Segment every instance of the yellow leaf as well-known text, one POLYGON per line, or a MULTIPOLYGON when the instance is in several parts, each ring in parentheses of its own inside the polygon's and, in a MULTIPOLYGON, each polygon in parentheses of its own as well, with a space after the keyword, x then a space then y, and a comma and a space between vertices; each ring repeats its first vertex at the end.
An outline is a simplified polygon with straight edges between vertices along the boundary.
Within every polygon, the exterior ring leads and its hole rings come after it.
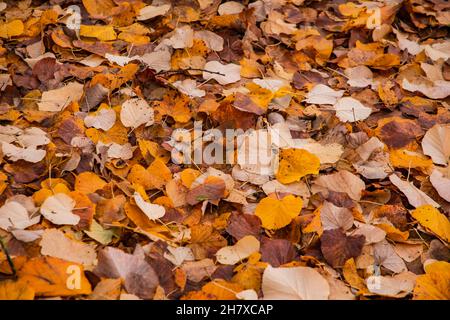
POLYGON ((421 275, 417 277, 416 284, 413 293, 414 295, 413 300, 450 300, 450 263, 442 261, 438 261, 427 265, 424 268, 426 273, 425 275, 421 275))
POLYGON ((200 177, 201 172, 197 170, 189 168, 187 168, 180 173, 180 177, 183 185, 187 188, 190 188, 192 184, 199 175, 200 177))
POLYGON ((105 132, 102 130, 94 128, 90 128, 86 130, 86 136, 93 141, 91 142, 97 143, 100 141, 106 144, 112 143, 113 142, 119 144, 124 144, 128 142, 128 132, 127 130, 120 121, 116 121, 112 128, 105 132))
POLYGON ((417 208, 411 212, 411 215, 424 227, 448 243, 450 240, 450 223, 447 217, 431 205, 424 205, 417 208))
POLYGON ((146 190, 151 189, 153 186, 150 175, 151 175, 144 167, 138 164, 134 164, 136 165, 133 165, 127 177, 127 178, 131 184, 136 185, 140 185, 146 190))
POLYGON ((34 289, 28 285, 25 281, 21 280, 13 281, 15 280, 5 280, 0 282, 0 300, 33 300, 35 295, 34 289))
POLYGON ((155 159, 151 164, 147 169, 147 170, 150 174, 150 180, 154 188, 159 189, 160 189, 172 178, 172 174, 170 170, 165 164, 164 162, 158 159, 155 159))
POLYGON ((256 291, 257 292, 260 290, 262 277, 261 272, 257 267, 250 265, 247 267, 243 268, 236 273, 232 278, 232 282, 239 284, 243 287, 244 290, 248 289, 252 289, 256 291))
POLYGON ((113 27, 109 25, 81 25, 80 28, 80 35, 82 36, 96 38, 102 41, 106 41, 115 40, 117 37, 113 27))
POLYGON ((313 212, 314 216, 312 220, 310 222, 302 231, 304 233, 311 233, 316 232, 320 237, 323 232, 323 229, 320 216, 320 211, 321 207, 319 207, 313 212))
POLYGON ((21 35, 24 31, 24 25, 21 20, 13 20, 5 24, 4 22, 0 23, 0 38, 8 38, 21 35))
POLYGON ((240 62, 241 68, 240 73, 242 77, 249 78, 257 78, 261 76, 261 69, 258 63, 254 60, 253 59, 243 58, 240 62))
POLYGON ((116 73, 108 73, 106 74, 100 73, 94 76, 91 81, 91 87, 95 86, 96 84, 100 84, 109 89, 112 90, 116 89, 132 79, 139 68, 137 64, 130 63, 122 67, 120 71, 116 73))
POLYGON ((276 173, 276 177, 281 183, 285 184, 294 182, 299 180, 303 177, 309 174, 319 174, 320 161, 318 157, 303 149, 283 149, 280 154, 280 158, 278 172, 276 173))
POLYGON ((138 138, 138 143, 141 153, 144 158, 148 156, 149 155, 156 159, 159 159, 166 163, 170 160, 170 153, 166 150, 161 147, 158 143, 149 140, 139 139, 138 138))
POLYGON ((386 237, 392 240, 397 241, 406 241, 409 237, 409 232, 407 231, 402 231, 398 229, 392 225, 387 223, 379 223, 381 224, 376 224, 375 226, 385 231, 386 233, 386 237))
POLYGON ((279 229, 289 224, 294 218, 298 216, 301 210, 303 203, 302 198, 291 195, 289 195, 280 200, 271 197, 267 197, 261 200, 258 204, 255 211, 255 215, 261 219, 263 227, 270 230, 274 230, 279 229))
POLYGON ((75 190, 85 194, 88 194, 93 193, 98 190, 103 188, 107 183, 93 172, 83 172, 76 177, 75 184, 75 190))
POLYGON ((150 38, 148 36, 140 35, 132 33, 126 32, 121 32, 118 37, 118 39, 123 40, 127 42, 132 43, 136 45, 144 45, 149 43, 150 42, 150 38))
POLYGON ((73 262, 69 262, 56 258, 45 256, 28 260, 18 272, 19 278, 24 281, 35 290, 35 294, 38 296, 71 296, 91 293, 91 286, 84 274, 82 266, 73 262))
POLYGON ((353 258, 349 258, 345 263, 343 269, 343 275, 348 284, 352 287, 359 290, 363 293, 368 292, 367 288, 363 279, 358 275, 356 265, 353 258))
POLYGON ((86 10, 92 18, 97 18, 101 19, 105 17, 107 17, 111 14, 111 10, 116 6, 112 0, 82 0, 83 4, 86 10))
POLYGON ((391 164, 395 167, 408 169, 413 168, 418 168, 427 173, 431 168, 433 164, 432 160, 423 155, 419 153, 413 152, 406 149, 394 149, 390 151, 389 156, 391 164))
POLYGON ((208 283, 202 287, 202 291, 207 294, 210 294, 215 296, 217 300, 236 300, 236 294, 243 290, 243 288, 240 284, 228 282, 224 280, 218 279, 208 283))

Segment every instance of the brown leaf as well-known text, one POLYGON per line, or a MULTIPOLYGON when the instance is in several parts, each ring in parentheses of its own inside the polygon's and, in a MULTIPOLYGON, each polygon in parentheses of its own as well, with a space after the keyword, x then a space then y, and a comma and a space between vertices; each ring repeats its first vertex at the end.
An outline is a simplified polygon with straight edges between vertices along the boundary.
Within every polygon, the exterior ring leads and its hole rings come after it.
POLYGON ((152 266, 145 261, 144 253, 140 250, 135 250, 135 254, 128 254, 119 249, 111 247, 107 247, 98 252, 98 264, 94 271, 95 274, 101 277, 112 278, 121 278, 124 282, 124 286, 128 293, 134 294, 144 299, 150 299, 152 298, 159 283, 158 277, 152 266))
POLYGON ((356 258, 361 254, 365 239, 364 235, 352 236, 346 236, 342 230, 338 229, 332 230, 325 230, 322 235, 321 240, 321 250, 327 262, 335 268, 344 266, 345 261, 351 258, 356 258))

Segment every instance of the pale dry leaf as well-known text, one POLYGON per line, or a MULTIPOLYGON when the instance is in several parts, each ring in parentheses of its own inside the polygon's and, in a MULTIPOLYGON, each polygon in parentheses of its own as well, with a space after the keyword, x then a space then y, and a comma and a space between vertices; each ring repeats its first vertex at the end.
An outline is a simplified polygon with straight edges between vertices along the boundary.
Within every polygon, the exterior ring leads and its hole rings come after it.
POLYGON ((430 181, 433 186, 441 197, 447 201, 450 202, 450 180, 449 178, 444 176, 444 174, 440 171, 436 169, 435 168, 430 176, 430 181))
POLYGON ((346 208, 337 207, 332 203, 325 200, 320 210, 320 217, 323 230, 331 230, 335 229, 340 228, 345 232, 353 226, 354 219, 352 214, 350 210, 346 208))
POLYGON ((164 49, 156 51, 150 53, 146 53, 137 59, 147 65, 149 68, 155 70, 156 72, 167 71, 171 69, 171 54, 168 49, 164 49))
POLYGON ((164 257, 171 262, 176 266, 180 266, 186 261, 194 261, 195 259, 194 255, 191 248, 187 247, 176 247, 168 246, 167 249, 169 251, 164 253, 164 257))
POLYGON ((407 198, 409 203, 415 207, 419 207, 423 205, 429 204, 437 208, 441 206, 426 194, 413 185, 411 182, 405 181, 399 178, 396 174, 389 175, 389 179, 407 198))
POLYGON ((251 289, 247 289, 240 292, 236 293, 236 298, 242 300, 258 300, 258 295, 255 290, 251 289))
POLYGON ((199 39, 203 41, 209 49, 219 52, 223 50, 224 46, 224 40, 222 37, 215 33, 207 30, 202 30, 200 31, 195 31, 194 33, 194 37, 195 39, 199 39))
POLYGON ((26 160, 24 161, 35 163, 39 162, 44 158, 46 154, 46 150, 38 149, 33 146, 25 148, 18 147, 10 143, 2 142, 2 151, 4 155, 8 157, 11 161, 26 160))
POLYGON ((422 146, 424 154, 429 155, 432 159, 434 163, 443 165, 447 165, 449 161, 450 155, 450 144, 447 142, 450 141, 450 124, 442 125, 444 124, 436 124, 426 132, 423 138, 422 142, 422 146))
POLYGON ((218 250, 216 254, 216 258, 219 263, 227 265, 233 265, 244 259, 248 258, 252 254, 259 251, 260 247, 260 242, 253 236, 249 235, 242 238, 233 245, 231 246, 224 247, 218 250))
POLYGON ((24 207, 21 203, 14 201, 7 201, 0 209, 0 228, 7 231, 13 229, 24 229, 37 223, 41 220, 39 215, 31 217, 26 207, 24 207))
POLYGON ((343 97, 338 100, 334 105, 334 109, 336 110, 336 116, 343 122, 354 122, 358 121, 363 120, 370 116, 372 109, 363 105, 360 101, 350 97, 343 97))
POLYGON ((169 46, 175 49, 180 49, 189 48, 193 46, 194 42, 194 30, 188 25, 184 25, 186 26, 179 27, 170 33, 170 37, 164 40, 163 40, 162 44, 169 46))
POLYGON ((409 40, 405 34, 394 28, 393 31, 397 38, 399 47, 402 50, 407 50, 410 54, 415 55, 419 54, 424 48, 416 41, 409 40))
MULTIPOLYGON (((262 188, 265 194, 268 195, 272 193, 285 193, 300 196, 305 200, 309 198, 311 194, 305 182, 301 181, 296 182, 288 184, 283 184, 276 180, 272 180, 262 184, 262 188)), ((305 201, 304 206, 307 206, 307 201, 305 201)))
POLYGON ((137 192, 135 192, 133 196, 134 200, 135 200, 136 204, 149 219, 154 220, 158 219, 164 216, 166 212, 164 207, 160 205, 154 204, 152 204, 144 200, 141 195, 137 192))
POLYGON ((83 85, 77 82, 70 82, 70 83, 60 88, 48 91, 43 92, 40 103, 38 101, 38 106, 40 111, 58 112, 62 110, 72 102, 80 100, 82 96, 83 92, 83 85))
POLYGON ((115 123, 116 119, 116 112, 112 109, 101 109, 96 113, 85 117, 84 120, 86 127, 92 127, 106 131, 107 131, 113 127, 115 123))
POLYGON ((383 296, 400 298, 406 296, 412 292, 414 288, 416 280, 417 275, 408 271, 406 271, 399 274, 392 276, 371 276, 366 279, 366 283, 367 287, 371 293, 377 294, 383 296))
POLYGON ((126 56, 113 55, 113 54, 106 53, 105 56, 105 57, 109 62, 114 63, 122 67, 126 65, 133 60, 134 60, 134 57, 131 58, 126 56))
POLYGON ((344 149, 342 145, 338 143, 334 143, 324 144, 317 142, 312 139, 293 139, 293 148, 304 149, 313 154, 319 158, 321 164, 329 164, 336 163, 341 157, 344 151, 344 149))
POLYGON ((376 243, 381 241, 385 239, 386 235, 385 231, 375 226, 368 224, 366 224, 355 221, 355 225, 357 226, 357 229, 350 234, 355 235, 364 235, 365 237, 365 245, 376 243))
POLYGON ((229 1, 224 3, 223 3, 218 7, 218 11, 219 15, 227 15, 238 14, 241 12, 245 9, 245 6, 242 4, 238 2, 234 1, 229 1))
POLYGON ((423 47, 428 57, 434 61, 438 61, 438 60, 442 59, 445 61, 450 58, 450 41, 446 40, 448 41, 442 42, 440 42, 429 45, 424 45, 423 47))
POLYGON ((217 268, 217 267, 212 259, 207 258, 202 260, 194 261, 187 261, 182 264, 181 269, 185 272, 188 279, 193 282, 197 283, 206 278, 210 278, 211 276, 217 268))
POLYGON ((129 254, 117 248, 107 247, 99 251, 98 256, 98 264, 94 272, 97 275, 101 277, 112 278, 121 278, 124 282, 124 286, 128 293, 134 294, 143 299, 152 299, 159 282, 158 276, 150 264, 146 262, 144 253, 141 247, 137 248, 133 254, 129 254))
POLYGON ((97 254, 95 250, 95 245, 88 244, 83 242, 70 239, 62 231, 55 229, 46 229, 43 234, 40 242, 41 250, 41 254, 81 264, 86 267, 89 268, 93 267, 96 262, 97 254))
POLYGON ((365 185, 364 181, 357 176, 346 170, 341 170, 339 172, 327 175, 323 175, 314 180, 314 183, 312 187, 312 192, 316 193, 320 191, 326 191, 328 190, 336 192, 344 192, 348 194, 350 198, 357 201, 361 199, 361 195, 363 190, 365 190, 365 185))
POLYGON ((137 20, 140 21, 148 20, 158 16, 164 15, 170 10, 171 6, 170 4, 162 4, 164 5, 157 6, 149 5, 144 7, 139 11, 139 15, 137 16, 137 20))
POLYGON ((80 216, 73 214, 72 210, 75 208, 75 200, 63 193, 57 193, 57 194, 50 196, 45 200, 41 206, 40 211, 43 216, 50 221, 55 224, 60 225, 76 225, 80 220, 80 216))
POLYGON ((210 61, 205 64, 203 74, 203 78, 206 80, 210 80, 212 79, 217 81, 220 85, 225 85, 239 81, 241 78, 240 74, 241 66, 233 63, 227 64, 224 65, 217 61, 210 61))
POLYGON ((416 82, 410 82, 408 79, 404 78, 402 82, 402 88, 408 91, 413 92, 419 92, 432 99, 443 99, 450 95, 450 81, 438 80, 430 82, 432 83, 416 82))
POLYGON ((122 104, 120 115, 120 119, 123 125, 126 127, 136 128, 144 124, 148 126, 154 123, 154 111, 144 99, 138 98, 134 98, 126 101, 122 104))
POLYGON ((18 240, 26 243, 35 241, 36 240, 42 237, 42 235, 44 232, 44 230, 28 230, 14 229, 16 230, 11 230, 11 234, 18 240))
POLYGON ((377 243, 373 244, 374 256, 375 262, 380 265, 396 273, 399 273, 407 271, 407 268, 403 260, 397 254, 391 244, 385 240, 377 243))
POLYGON ((347 77, 347 82, 350 86, 358 88, 362 88, 373 85, 374 84, 373 75, 372 71, 366 66, 358 66, 351 68, 347 68, 344 72, 347 77))
POLYGON ((207 94, 206 93, 205 91, 198 88, 198 85, 196 81, 191 79, 187 79, 180 81, 175 81, 172 85, 184 94, 189 96, 193 98, 198 97, 203 97, 207 94))
POLYGON ((423 245, 419 243, 419 244, 400 243, 396 243, 394 247, 395 252, 404 260, 409 263, 415 260, 421 256, 423 252, 423 245))
POLYGON ((336 91, 331 88, 323 84, 319 84, 315 86, 308 92, 304 101, 311 104, 325 104, 334 105, 338 99, 342 97, 344 93, 344 90, 340 90, 336 91))
POLYGON ((327 300, 330 293, 329 285, 325 278, 318 272, 312 268, 308 267, 274 268, 269 265, 264 271, 262 282, 262 291, 265 300, 327 300))

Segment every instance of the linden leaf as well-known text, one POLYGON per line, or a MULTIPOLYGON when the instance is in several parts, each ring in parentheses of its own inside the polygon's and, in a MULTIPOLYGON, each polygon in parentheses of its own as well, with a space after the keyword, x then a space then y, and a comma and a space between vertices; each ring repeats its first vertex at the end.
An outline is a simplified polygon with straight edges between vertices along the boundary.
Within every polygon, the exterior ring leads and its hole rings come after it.
POLYGON ((73 296, 91 293, 91 286, 84 274, 82 266, 73 262, 69 262, 56 258, 44 256, 28 260, 18 272, 19 278, 27 283, 30 287, 34 289, 36 296, 43 296, 47 297, 60 296, 73 296), (80 276, 79 287, 72 286, 69 277, 75 272, 80 276))
POLYGON ((278 170, 276 174, 276 178, 282 183, 285 184, 293 182, 298 181, 303 177, 309 174, 319 174, 320 161, 318 157, 303 149, 283 149, 280 154, 280 158, 278 170))
POLYGON ((0 300, 33 300, 35 296, 35 290, 24 281, 20 279, 16 281, 12 280, 6 280, 0 281, 0 300))
POLYGON ((438 261, 432 263, 425 266, 425 275, 421 275, 417 277, 416 284, 413 292, 414 296, 413 299, 418 300, 450 300, 450 263, 443 261, 438 261))
POLYGON ((255 211, 255 215, 261 219, 262 225, 265 229, 274 230, 279 229, 289 224, 294 218, 298 216, 303 206, 303 202, 301 198, 291 195, 289 195, 280 200, 271 197, 267 197, 261 200, 258 204, 255 211))
POLYGON ((253 236, 246 236, 242 238, 232 246, 228 246, 220 249, 216 254, 216 258, 219 263, 230 265, 233 265, 242 260, 246 258, 255 252, 259 252, 260 245, 259 241, 253 236))
POLYGON ((431 205, 422 205, 411 211, 411 215, 424 227, 429 231, 435 234, 445 241, 450 243, 450 223, 448 219, 444 214, 440 213, 438 209, 435 208, 431 205))
POLYGON ((328 283, 322 275, 315 269, 308 267, 275 268, 268 266, 264 271, 262 283, 262 290, 265 300, 327 300, 330 293, 330 288, 328 283))
POLYGON ((75 190, 85 194, 88 194, 93 193, 98 190, 103 188, 107 183, 93 172, 83 172, 76 177, 75 184, 75 190))

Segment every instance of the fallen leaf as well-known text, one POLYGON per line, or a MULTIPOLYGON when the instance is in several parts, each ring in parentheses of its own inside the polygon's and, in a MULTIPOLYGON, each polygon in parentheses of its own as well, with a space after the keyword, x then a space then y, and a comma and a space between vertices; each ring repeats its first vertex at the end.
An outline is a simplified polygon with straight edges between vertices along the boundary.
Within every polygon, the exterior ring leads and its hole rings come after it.
POLYGON ((371 108, 365 106, 359 101, 353 98, 349 97, 343 97, 338 100, 334 105, 334 109, 336 110, 336 116, 343 122, 354 122, 366 119, 371 114, 372 110, 371 108))
POLYGON ((431 205, 422 205, 413 210, 410 212, 412 217, 417 220, 420 224, 428 230, 435 234, 446 242, 450 242, 450 223, 447 217, 443 214, 437 209, 431 205))
POLYGON ((71 102, 78 101, 81 99, 83 92, 83 85, 77 82, 70 82, 70 83, 58 89, 43 92, 41 99, 41 102, 37 103, 40 111, 58 112, 62 110, 68 106, 71 102))
POLYGON ((307 94, 305 102, 312 104, 326 104, 335 105, 339 98, 343 97, 344 91, 342 90, 336 91, 327 86, 322 84, 318 84, 311 89, 307 94))
POLYGON ((406 196, 410 204, 417 208, 418 207, 429 204, 434 207, 439 207, 441 206, 423 192, 417 188, 411 183, 403 180, 399 178, 396 174, 389 175, 389 180, 406 196))
POLYGON ((324 230, 321 239, 321 250, 327 262, 335 268, 338 267, 343 267, 346 261, 351 258, 355 258, 360 255, 366 238, 362 235, 352 236, 348 236, 339 229, 335 229, 333 230, 324 230))
POLYGON ((276 174, 276 178, 283 184, 291 183, 299 180, 303 177, 309 174, 319 174, 320 160, 316 156, 307 151, 303 149, 284 149, 281 150, 278 170, 276 174))
POLYGON ((219 263, 229 265, 233 265, 242 260, 245 259, 253 253, 259 251, 260 244, 258 240, 253 236, 245 236, 238 241, 232 246, 228 246, 222 248, 216 252, 216 258, 219 263))
POLYGON ((307 267, 275 268, 268 266, 263 272, 262 289, 263 295, 265 300, 327 300, 329 296, 330 292, 329 284, 317 271, 312 268, 307 267))
POLYGON ((240 66, 235 64, 228 64, 224 65, 217 61, 210 61, 205 64, 203 73, 203 77, 206 81, 211 79, 215 80, 220 84, 224 85, 236 82, 241 79, 240 74, 240 66))
POLYGON ((120 115, 120 119, 122 123, 125 127, 129 127, 136 128, 143 124, 146 126, 153 124, 154 120, 154 113, 152 108, 148 104, 145 100, 139 98, 135 98, 126 101, 122 105, 120 115))
POLYGON ((33 288, 36 296, 52 297, 65 296, 73 296, 87 294, 91 294, 91 286, 83 272, 83 267, 73 262, 69 262, 53 257, 37 257, 29 260, 24 264, 18 272, 19 278, 33 288), (80 275, 79 282, 75 283, 72 283, 71 275, 76 274, 80 275))
POLYGON ((166 214, 165 208, 163 206, 146 202, 138 192, 135 192, 133 196, 137 206, 142 210, 149 219, 154 220, 161 218, 166 214))
POLYGON ((437 261, 429 264, 424 267, 426 274, 418 276, 416 282, 413 293, 414 297, 412 298, 415 300, 450 300, 450 263, 443 261, 437 261))
POLYGON ((128 254, 119 249, 111 247, 107 247, 98 252, 98 264, 94 271, 96 275, 111 278, 121 278, 124 282, 125 289, 130 293, 134 294, 144 299, 152 299, 159 281, 156 273, 152 267, 145 261, 144 253, 136 250, 134 254, 128 254))
POLYGON ((73 210, 75 209, 75 200, 63 193, 59 193, 48 197, 41 206, 40 212, 43 216, 54 224, 75 225, 79 223, 80 219, 78 215, 73 214, 73 210))
POLYGON ((303 202, 301 198, 289 195, 280 200, 271 197, 267 197, 261 200, 258 204, 255 211, 255 215, 261 219, 262 225, 265 229, 274 230, 279 229, 289 224, 294 218, 298 216, 302 208, 303 202))
POLYGON ((83 243, 83 242, 70 239, 61 231, 56 229, 46 229, 43 234, 40 242, 41 250, 41 254, 44 255, 62 259, 66 261, 70 261, 81 264, 85 267, 91 267, 95 264, 97 255, 95 251, 95 246, 83 243))
POLYGON ((447 165, 450 155, 450 148, 447 142, 450 137, 450 125, 435 125, 425 133, 422 142, 422 147, 425 154, 430 156, 435 164, 447 165))

